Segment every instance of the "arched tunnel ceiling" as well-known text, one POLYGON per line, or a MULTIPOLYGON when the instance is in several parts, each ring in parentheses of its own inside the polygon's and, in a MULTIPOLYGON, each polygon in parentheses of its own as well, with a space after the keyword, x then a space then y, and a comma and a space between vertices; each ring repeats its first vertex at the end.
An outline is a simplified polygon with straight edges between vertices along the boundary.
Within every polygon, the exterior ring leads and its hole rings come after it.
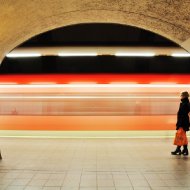
POLYGON ((71 25, 51 30, 33 37, 21 44, 15 49, 33 47, 57 47, 61 46, 63 47, 72 46, 76 47, 89 46, 114 46, 139 47, 179 47, 179 45, 169 40, 168 39, 157 34, 146 30, 131 26, 127 25, 116 24, 104 23, 89 23, 85 24, 81 24, 71 25))
POLYGON ((189 51, 190 51, 190 4, 188 0, 112 0, 85 0, 81 1, 77 0, 34 0, 30 1, 22 0, 0 0, 0 61, 4 58, 5 54, 23 42, 36 35, 52 29, 73 24, 86 23, 115 23, 136 26, 157 33, 174 41, 189 51))

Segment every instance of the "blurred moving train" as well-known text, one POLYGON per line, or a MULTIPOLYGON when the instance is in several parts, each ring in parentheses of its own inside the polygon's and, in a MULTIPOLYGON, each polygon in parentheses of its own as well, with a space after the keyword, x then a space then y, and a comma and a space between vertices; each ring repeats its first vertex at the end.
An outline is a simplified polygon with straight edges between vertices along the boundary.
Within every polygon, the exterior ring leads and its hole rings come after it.
POLYGON ((175 74, 101 74, 62 74, 26 75, 6 75, 0 75, 0 130, 65 130, 69 131, 76 130, 86 130, 90 131, 99 130, 105 131, 110 130, 171 130, 175 129, 176 115, 180 101, 180 92, 186 90, 190 90, 190 75, 185 74, 181 75, 175 74))

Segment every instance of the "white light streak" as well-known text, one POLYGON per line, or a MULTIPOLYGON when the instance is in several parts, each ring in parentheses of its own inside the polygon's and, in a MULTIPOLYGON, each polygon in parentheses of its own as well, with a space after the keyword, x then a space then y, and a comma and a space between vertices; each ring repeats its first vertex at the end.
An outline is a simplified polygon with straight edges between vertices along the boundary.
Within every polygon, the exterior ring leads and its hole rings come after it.
POLYGON ((156 55, 155 53, 149 52, 116 52, 115 55, 116 56, 133 57, 131 56, 138 57, 152 57, 156 55))
POLYGON ((6 57, 11 58, 21 58, 34 57, 38 57, 43 56, 39 53, 10 53, 6 55, 6 57))
POLYGON ((58 56, 62 57, 66 57, 81 56, 85 56, 83 57, 88 56, 95 56, 99 55, 95 52, 66 52, 64 53, 63 51, 62 53, 58 53, 58 56))
POLYGON ((170 98, 175 99, 179 99, 179 97, 177 96, 0 96, 0 99, 151 99, 149 98, 154 99, 167 99, 165 98, 172 99, 170 98))
POLYGON ((20 84, 16 85, 9 84, 11 85, 0 85, 0 89, 11 88, 20 88, 22 89, 27 88, 31 89, 29 88, 190 88, 190 84, 20 84))
POLYGON ((174 53, 170 55, 173 57, 190 57, 190 53, 174 53))

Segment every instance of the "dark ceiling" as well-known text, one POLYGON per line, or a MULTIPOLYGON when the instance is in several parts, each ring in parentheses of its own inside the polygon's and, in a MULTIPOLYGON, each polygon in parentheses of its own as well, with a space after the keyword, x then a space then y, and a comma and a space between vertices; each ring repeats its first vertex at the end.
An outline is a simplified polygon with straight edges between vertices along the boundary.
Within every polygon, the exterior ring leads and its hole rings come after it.
MULTIPOLYGON (((11 74, 19 73, 23 74, 28 73, 190 73, 190 58, 176 58, 165 56, 159 56, 147 58, 105 56, 91 57, 71 57, 43 56, 45 57, 33 58, 5 58, 0 68, 0 73, 3 74, 13 73, 11 74)), ((24 43, 19 47, 29 47, 52 46, 106 46, 155 46, 178 47, 176 44, 156 34, 137 28, 128 26, 113 24, 81 24, 61 28, 44 33, 33 38, 24 43)))
POLYGON ((75 45, 99 45, 114 46, 118 45, 129 46, 177 46, 176 44, 158 35, 151 32, 134 27, 124 25, 114 24, 82 24, 78 25, 74 25, 61 28, 50 31, 37 36, 29 40, 20 46, 22 47, 41 46, 54 46, 75 45))

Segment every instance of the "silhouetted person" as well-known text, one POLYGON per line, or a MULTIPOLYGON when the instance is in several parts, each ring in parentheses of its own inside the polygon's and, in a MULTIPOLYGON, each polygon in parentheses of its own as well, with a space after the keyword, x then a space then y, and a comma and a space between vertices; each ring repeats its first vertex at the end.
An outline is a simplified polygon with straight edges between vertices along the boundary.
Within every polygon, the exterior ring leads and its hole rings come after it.
POLYGON ((184 155, 188 155, 188 140, 186 134, 187 131, 189 131, 189 118, 188 114, 190 111, 190 105, 188 97, 189 97, 189 93, 186 91, 181 93, 181 101, 178 112, 177 113, 177 117, 176 130, 177 130, 175 139, 174 140, 174 145, 177 145, 177 147, 175 151, 171 152, 172 155, 179 155, 183 154, 184 155), (181 146, 183 146, 183 150, 181 152, 181 146))

